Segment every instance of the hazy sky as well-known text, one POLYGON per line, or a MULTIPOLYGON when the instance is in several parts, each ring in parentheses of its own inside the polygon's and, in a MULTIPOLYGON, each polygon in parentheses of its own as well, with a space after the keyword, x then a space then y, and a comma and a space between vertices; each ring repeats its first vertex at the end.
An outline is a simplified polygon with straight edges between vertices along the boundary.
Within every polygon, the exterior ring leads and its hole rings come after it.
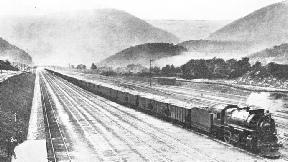
POLYGON ((260 8, 273 3, 284 1, 282 0, 0 0, 0 15, 40 15, 64 11, 75 10, 83 10, 99 8, 115 8, 126 11, 139 18, 144 19, 161 19, 204 20, 234 20, 244 16, 260 8))

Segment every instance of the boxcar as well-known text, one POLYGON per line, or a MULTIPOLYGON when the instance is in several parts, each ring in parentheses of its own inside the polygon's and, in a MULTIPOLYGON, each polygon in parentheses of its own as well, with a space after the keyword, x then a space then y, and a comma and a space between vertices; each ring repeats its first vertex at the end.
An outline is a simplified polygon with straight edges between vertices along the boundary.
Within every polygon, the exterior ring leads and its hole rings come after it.
POLYGON ((88 86, 88 82, 87 82, 83 80, 82 81, 82 86, 85 90, 88 86))
POLYGON ((77 85, 81 87, 82 87, 82 80, 78 80, 77 78, 76 85, 77 85))
POLYGON ((171 119, 173 119, 173 121, 179 124, 186 126, 190 126, 191 114, 191 104, 186 103, 181 101, 177 101, 177 102, 170 103, 168 106, 169 110, 171 114, 171 119))
POLYGON ((128 101, 128 106, 132 108, 137 108, 139 105, 139 93, 133 91, 129 91, 127 95, 128 101))
POLYGON ((76 83, 77 85, 82 86, 82 80, 76 79, 77 80, 76 83))
POLYGON ((153 108, 152 111, 153 115, 157 116, 161 118, 166 118, 164 117, 170 116, 170 115, 169 111, 170 113, 168 106, 169 104, 165 98, 160 96, 156 98, 152 101, 153 108))
POLYGON ((145 94, 141 93, 138 98, 139 102, 139 106, 138 106, 141 111, 148 113, 150 113, 153 108, 153 106, 151 100, 147 94, 145 94))
POLYGON ((91 91, 95 94, 99 95, 100 93, 100 85, 98 84, 93 84, 92 89, 91 87, 91 91))
POLYGON ((88 87, 90 91, 93 89, 94 85, 94 83, 89 82, 88 87))
POLYGON ((71 81, 69 81, 75 85, 79 85, 78 80, 76 79, 71 79, 71 81))
POLYGON ((110 94, 111 96, 109 97, 113 100, 111 101, 116 101, 117 103, 118 97, 118 88, 117 90, 114 86, 112 89, 111 87, 111 93, 110 94))
POLYGON ((118 90, 118 95, 117 102, 121 103, 119 104, 127 105, 128 103, 128 92, 124 91, 124 89, 120 89, 122 90, 118 90))
POLYGON ((110 98, 109 97, 111 96, 110 91, 111 88, 101 85, 100 86, 99 90, 100 92, 103 96, 104 97, 110 98))
POLYGON ((87 85, 86 89, 91 92, 94 93, 93 89, 94 87, 94 83, 88 82, 87 85))
POLYGON ((65 79, 70 82, 73 82, 74 77, 73 79, 70 77, 66 76, 65 79))
POLYGON ((87 81, 85 81, 85 88, 88 89, 89 89, 90 83, 87 81))
POLYGON ((85 81, 81 80, 79 80, 79 82, 82 87, 85 86, 85 81))

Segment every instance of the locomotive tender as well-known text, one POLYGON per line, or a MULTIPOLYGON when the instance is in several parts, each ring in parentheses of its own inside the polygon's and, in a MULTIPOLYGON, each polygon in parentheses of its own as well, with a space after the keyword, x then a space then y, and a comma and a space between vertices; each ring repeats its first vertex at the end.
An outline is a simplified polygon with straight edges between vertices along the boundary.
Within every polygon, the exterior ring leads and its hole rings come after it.
POLYGON ((276 158, 280 157, 279 148, 278 139, 276 135, 276 131, 275 122, 270 113, 262 109, 250 107, 241 107, 237 105, 218 104, 208 107, 195 106, 188 103, 177 100, 169 99, 151 94, 141 93, 102 83, 80 80, 46 69, 49 72, 62 78, 91 92, 132 108, 149 114, 165 120, 185 126, 187 128, 196 130, 202 132, 211 136, 211 137, 219 139, 238 147, 244 148, 249 151, 270 158, 276 158))

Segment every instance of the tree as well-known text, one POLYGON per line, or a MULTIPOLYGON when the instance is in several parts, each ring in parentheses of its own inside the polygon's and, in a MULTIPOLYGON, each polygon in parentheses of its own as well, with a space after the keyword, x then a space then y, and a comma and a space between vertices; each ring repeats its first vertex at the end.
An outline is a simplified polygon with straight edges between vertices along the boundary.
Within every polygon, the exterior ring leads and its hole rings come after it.
POLYGON ((196 60, 191 59, 189 62, 181 66, 181 70, 183 74, 183 78, 188 79, 193 79, 194 75, 192 71, 193 69, 193 65, 195 61, 196 60))
POLYGON ((170 72, 171 69, 169 68, 171 68, 170 65, 167 65, 161 69, 162 74, 165 76, 169 76, 170 72))
POLYGON ((175 76, 176 74, 176 70, 174 65, 171 65, 170 70, 169 76, 170 75, 171 76, 175 76))
POLYGON ((160 71, 160 67, 154 66, 155 67, 151 67, 151 72, 154 74, 159 75, 161 70, 160 71))
POLYGON ((241 76, 247 72, 251 70, 251 64, 249 62, 249 58, 247 57, 243 57, 242 59, 238 61, 238 62, 240 69, 240 74, 241 76))
POLYGON ((80 64, 79 66, 78 64, 76 68, 79 69, 86 69, 86 65, 80 64))
POLYGON ((204 59, 200 59, 195 66, 194 71, 193 71, 197 79, 198 78, 210 78, 211 74, 211 72, 210 72, 205 60, 204 59))
POLYGON ((175 73, 181 73, 182 71, 180 67, 176 67, 175 69, 175 73))
POLYGON ((93 69, 97 69, 97 67, 93 62, 90 69, 95 70, 93 69))

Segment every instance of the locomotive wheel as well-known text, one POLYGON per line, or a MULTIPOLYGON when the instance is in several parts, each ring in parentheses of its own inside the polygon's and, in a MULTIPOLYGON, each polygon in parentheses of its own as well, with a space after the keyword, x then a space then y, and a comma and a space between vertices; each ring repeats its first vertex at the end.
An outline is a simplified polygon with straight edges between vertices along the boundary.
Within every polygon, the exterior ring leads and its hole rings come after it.
POLYGON ((257 147, 255 146, 252 145, 254 144, 248 144, 247 149, 248 150, 252 152, 252 153, 256 153, 257 151, 257 147))
POLYGON ((225 132, 224 137, 224 141, 227 143, 231 143, 231 132, 229 131, 227 132, 225 132))
POLYGON ((235 146, 239 146, 240 144, 240 136, 241 135, 237 134, 232 135, 235 137, 233 137, 235 141, 233 141, 233 143, 235 146))
POLYGON ((210 137, 217 138, 219 138, 218 131, 218 129, 216 128, 212 128, 210 135, 210 137))
POLYGON ((249 138, 250 141, 246 143, 246 149, 252 152, 253 153, 257 153, 258 150, 256 144, 255 146, 255 142, 253 138, 252 140, 250 136, 250 140, 249 138))

